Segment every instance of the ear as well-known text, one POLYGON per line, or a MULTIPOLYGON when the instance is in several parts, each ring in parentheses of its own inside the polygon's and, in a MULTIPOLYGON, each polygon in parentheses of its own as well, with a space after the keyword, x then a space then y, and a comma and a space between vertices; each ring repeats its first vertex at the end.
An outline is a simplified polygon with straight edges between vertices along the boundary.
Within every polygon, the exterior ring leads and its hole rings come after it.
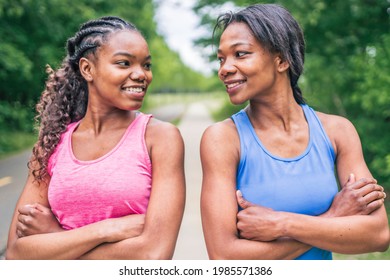
POLYGON ((289 67, 289 63, 278 54, 275 58, 275 61, 277 69, 279 72, 283 72, 286 71, 289 67))
POLYGON ((91 82, 93 81, 93 77, 92 73, 93 65, 91 61, 84 57, 82 57, 79 62, 79 67, 81 75, 82 75, 87 82, 91 82))

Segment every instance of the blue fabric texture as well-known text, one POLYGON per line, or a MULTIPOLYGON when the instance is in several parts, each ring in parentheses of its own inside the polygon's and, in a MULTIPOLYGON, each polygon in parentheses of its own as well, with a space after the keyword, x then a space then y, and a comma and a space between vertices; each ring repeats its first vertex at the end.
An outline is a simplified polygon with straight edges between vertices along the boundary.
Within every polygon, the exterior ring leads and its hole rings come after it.
MULTIPOLYGON (((301 105, 309 127, 309 142, 304 152, 293 158, 282 158, 272 154, 265 148, 256 133, 245 111, 242 110, 231 117, 238 130, 240 141, 240 160, 236 177, 237 189, 241 191, 245 199, 256 204, 271 208, 277 211, 283 211, 315 216, 327 212, 338 190, 338 186, 334 171, 335 165, 335 153, 330 141, 323 128, 321 123, 313 109, 306 105, 301 105)), ((332 259, 332 252, 314 247, 296 259, 332 259)))

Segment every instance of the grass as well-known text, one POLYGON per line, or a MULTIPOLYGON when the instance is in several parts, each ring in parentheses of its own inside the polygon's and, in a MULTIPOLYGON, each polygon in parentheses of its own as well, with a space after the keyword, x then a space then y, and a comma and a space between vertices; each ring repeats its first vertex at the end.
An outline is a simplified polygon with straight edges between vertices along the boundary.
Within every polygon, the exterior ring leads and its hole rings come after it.
POLYGON ((36 140, 36 136, 34 133, 7 131, 0 131, 0 159, 10 156, 26 149, 32 147, 36 140))

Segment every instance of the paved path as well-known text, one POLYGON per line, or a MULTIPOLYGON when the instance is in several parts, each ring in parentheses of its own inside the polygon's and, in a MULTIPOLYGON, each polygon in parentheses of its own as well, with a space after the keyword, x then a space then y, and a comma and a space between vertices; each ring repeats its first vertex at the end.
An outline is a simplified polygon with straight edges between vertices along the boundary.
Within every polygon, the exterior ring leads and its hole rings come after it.
POLYGON ((186 199, 186 206, 177 244, 174 256, 174 259, 191 260, 195 260, 208 259, 202 231, 200 212, 200 195, 202 178, 202 174, 199 151, 200 140, 203 132, 212 122, 205 104, 201 103, 190 104, 179 125, 185 144, 185 163, 186 185, 187 192, 186 199))
POLYGON ((29 150, 2 160, 0 160, 0 259, 2 258, 2 254, 5 249, 7 240, 9 225, 10 225, 14 209, 17 201, 26 181, 28 171, 27 166, 28 159, 31 153, 31 150, 29 150))

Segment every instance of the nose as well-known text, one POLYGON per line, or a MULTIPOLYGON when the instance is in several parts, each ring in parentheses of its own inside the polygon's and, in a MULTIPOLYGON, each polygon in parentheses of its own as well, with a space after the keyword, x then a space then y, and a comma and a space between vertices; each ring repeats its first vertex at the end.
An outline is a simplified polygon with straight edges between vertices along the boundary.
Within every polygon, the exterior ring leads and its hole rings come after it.
POLYGON ((143 82, 146 78, 146 75, 142 67, 134 67, 132 72, 130 74, 130 79, 134 80, 135 81, 143 82))
POLYGON ((226 59, 220 66, 219 70, 218 71, 218 75, 221 80, 223 80, 228 76, 235 73, 237 70, 235 66, 230 60, 226 59))

